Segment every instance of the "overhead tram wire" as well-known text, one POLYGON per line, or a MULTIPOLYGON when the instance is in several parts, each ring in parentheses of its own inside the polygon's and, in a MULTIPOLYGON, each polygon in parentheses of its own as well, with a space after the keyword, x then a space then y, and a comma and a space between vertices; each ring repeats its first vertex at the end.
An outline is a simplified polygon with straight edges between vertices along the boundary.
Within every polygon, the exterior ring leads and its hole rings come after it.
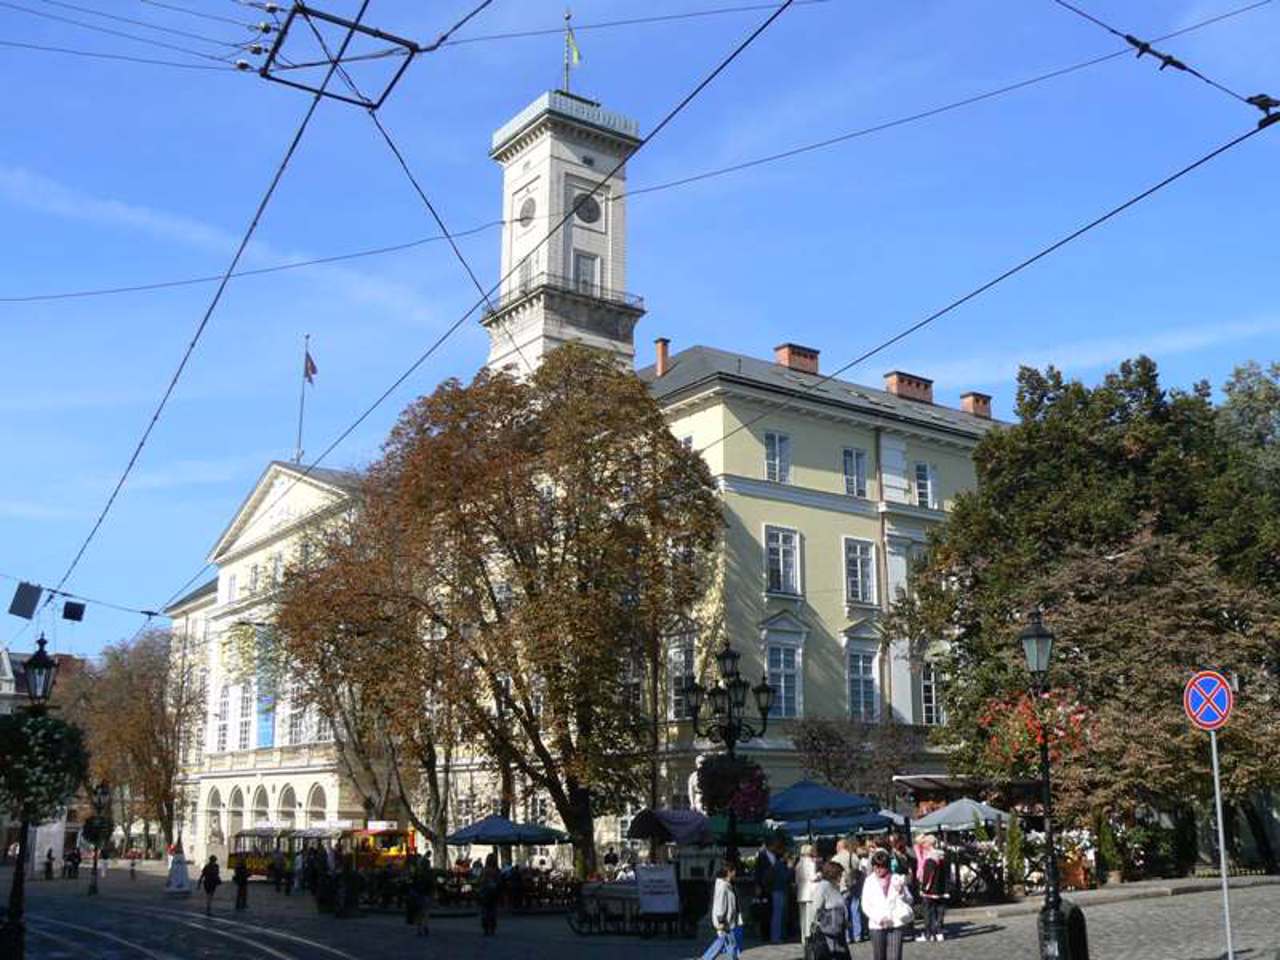
MULTIPOLYGON (((687 11, 680 13, 589 23, 573 23, 575 33, 596 30, 699 18, 712 16, 774 9, 777 3, 758 3, 752 4, 687 11)), ((561 25, 557 27, 498 33, 438 41, 435 46, 454 46, 482 42, 528 38, 562 34, 565 28, 561 25)), ((348 63, 358 61, 384 58, 403 54, 403 48, 392 47, 344 59, 348 63)), ((832 0, 796 0, 795 6, 830 3, 832 0)), ((293 69, 323 65, 325 60, 294 64, 293 69)))
MULTIPOLYGON (((579 206, 603 187, 627 161, 647 145, 665 128, 797 0, 784 0, 773 9, 773 13, 763 21, 727 55, 644 136, 632 151, 589 190, 583 193, 556 225, 536 244, 531 253, 541 248, 576 214, 579 206)), ((343 442, 439 349, 485 302, 486 298, 482 297, 460 316, 441 334, 367 407, 312 461, 302 471, 258 516, 265 515, 290 492, 295 485, 305 478, 343 442)), ((206 563, 165 603, 164 608, 204 574, 210 565, 206 563)), ((488 291, 489 296, 498 291, 518 268, 513 268, 501 277, 488 291)))
POLYGON ((166 3, 159 0, 140 0, 140 2, 156 7, 182 13, 195 17, 215 22, 219 22, 237 26, 250 26, 243 21, 192 9, 174 4, 166 3))
MULTIPOLYGON (((776 153, 647 186, 641 186, 618 195, 618 199, 667 190, 786 159, 923 120, 1019 90, 1121 57, 1129 51, 1125 49, 1057 69, 942 105, 776 153)), ((36 302, 113 295, 178 287, 216 281, 220 275, 209 276, 114 287, 24 296, 0 296, 0 303, 36 302)), ((234 278, 273 273, 341 261, 387 254, 446 239, 442 234, 406 242, 242 271, 233 274, 234 278)), ((1268 5, 1274 0, 1256 0, 1250 3, 1156 38, 1153 42, 1159 42, 1195 31, 1268 5)), ((482 232, 504 224, 505 220, 496 220, 452 234, 455 239, 482 232)), ((215 70, 220 68, 189 65, 194 68, 215 70)))
POLYGON ((218 66, 162 60, 119 54, 106 53, 8 40, 0 40, 0 46, 43 52, 48 52, 88 58, 128 62, 138 64, 170 67, 191 70, 222 72, 230 72, 228 66, 218 66))
MULTIPOLYGON (((58 0, 39 0, 44 4, 101 17, 112 21, 140 27, 189 39, 193 39, 219 46, 232 47, 238 46, 239 41, 225 41, 143 20, 136 19, 106 12, 98 9, 58 0)), ((243 28, 248 28, 249 24, 240 24, 243 28)))
POLYGON ((1055 4, 1094 24, 1111 34, 1123 40, 1136 50, 1138 58, 1148 54, 1161 63, 1159 70, 1170 68, 1189 74, 1221 92, 1247 105, 1256 107, 1269 115, 1272 108, 1280 105, 1264 95, 1247 97, 1208 76, 1179 58, 1155 49, 1152 44, 1168 38, 1157 38, 1152 41, 1144 41, 1113 26, 1067 0, 1050 0, 1055 4), (1266 107, 1257 101, 1261 99, 1269 103, 1266 107))
POLYGON ((225 64, 224 58, 209 53, 114 29, 35 9, 7 0, 0 0, 0 6, 24 12, 39 17, 69 24, 93 31, 119 37, 152 46, 177 51, 199 58, 225 64))
MULTIPOLYGON (((1054 242, 989 280, 857 356, 837 369, 800 388, 799 392, 811 394, 849 370, 901 341, 1067 245, 1178 180, 1259 133, 1271 124, 1260 124, 1220 146, 1054 242)), ((776 412, 776 408, 744 421, 697 451, 704 453, 776 412)), ((780 407, 785 409, 790 401, 782 400, 780 407)))
MULTIPOLYGON (((296 130, 226 270, 158 404, 121 475, 92 527, 54 589, 60 590, 72 574, 99 530, 138 460, 145 445, 178 383, 228 284, 230 277, 248 245, 277 187, 313 116, 336 69, 335 63, 327 73, 296 130)), ((345 51, 355 32, 354 27, 349 29, 339 49, 339 56, 345 51)), ((362 20, 370 1, 363 0, 354 21, 357 25, 362 20)))

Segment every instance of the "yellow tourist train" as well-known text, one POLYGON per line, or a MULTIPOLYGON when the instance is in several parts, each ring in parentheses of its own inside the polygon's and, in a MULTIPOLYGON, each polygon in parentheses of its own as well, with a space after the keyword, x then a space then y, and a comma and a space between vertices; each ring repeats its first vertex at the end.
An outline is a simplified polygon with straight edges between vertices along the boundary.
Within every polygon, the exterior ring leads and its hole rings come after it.
POLYGON ((356 869, 402 868, 410 854, 417 852, 417 833, 412 827, 403 828, 391 821, 371 821, 365 828, 354 828, 349 821, 339 821, 300 829, 264 823, 239 831, 233 838, 230 865, 243 859, 250 876, 268 877, 277 852, 281 852, 290 863, 297 852, 311 847, 332 848, 338 855, 354 853, 356 869))

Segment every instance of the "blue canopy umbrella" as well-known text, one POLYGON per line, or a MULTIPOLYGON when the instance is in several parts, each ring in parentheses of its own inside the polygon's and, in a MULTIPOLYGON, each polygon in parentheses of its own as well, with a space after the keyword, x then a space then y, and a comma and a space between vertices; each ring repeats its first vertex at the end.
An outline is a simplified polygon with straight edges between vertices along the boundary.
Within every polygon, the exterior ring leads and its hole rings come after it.
POLYGON ((786 821, 780 824, 778 828, 792 836, 808 835, 813 836, 836 836, 885 830, 889 829, 893 824, 892 819, 873 812, 850 816, 820 818, 809 820, 786 821))
POLYGON ((492 815, 460 829, 446 838, 449 844, 474 844, 498 846, 507 845, 542 845, 568 842, 568 836, 560 831, 537 824, 519 824, 497 815, 492 815))
POLYGON ((825 785, 806 780, 798 782, 771 797, 768 807, 768 815, 773 819, 791 821, 858 815, 878 812, 878 804, 870 798, 860 795, 847 793, 825 785))

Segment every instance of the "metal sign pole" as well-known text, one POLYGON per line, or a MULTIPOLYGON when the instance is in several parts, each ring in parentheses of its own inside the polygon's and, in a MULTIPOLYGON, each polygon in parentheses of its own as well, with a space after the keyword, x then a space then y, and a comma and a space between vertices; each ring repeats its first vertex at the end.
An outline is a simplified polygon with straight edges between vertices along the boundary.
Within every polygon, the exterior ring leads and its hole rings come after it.
POLYGON ((1221 879, 1227 952, 1227 960, 1234 960, 1229 901, 1228 862, 1223 815, 1216 730, 1210 730, 1212 763, 1214 782, 1221 879))

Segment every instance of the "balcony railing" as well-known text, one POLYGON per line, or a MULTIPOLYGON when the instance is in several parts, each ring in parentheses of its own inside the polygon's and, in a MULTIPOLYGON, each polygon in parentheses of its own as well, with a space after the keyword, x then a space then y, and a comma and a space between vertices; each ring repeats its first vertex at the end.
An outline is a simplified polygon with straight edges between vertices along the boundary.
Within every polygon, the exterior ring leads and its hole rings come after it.
MULTIPOLYGON (((501 309, 542 288, 546 288, 613 303, 640 310, 644 309, 643 297, 623 291, 609 288, 577 278, 543 272, 526 281, 516 281, 499 296, 492 299, 494 310, 501 309)), ((486 313, 493 312, 486 308, 486 313)))

